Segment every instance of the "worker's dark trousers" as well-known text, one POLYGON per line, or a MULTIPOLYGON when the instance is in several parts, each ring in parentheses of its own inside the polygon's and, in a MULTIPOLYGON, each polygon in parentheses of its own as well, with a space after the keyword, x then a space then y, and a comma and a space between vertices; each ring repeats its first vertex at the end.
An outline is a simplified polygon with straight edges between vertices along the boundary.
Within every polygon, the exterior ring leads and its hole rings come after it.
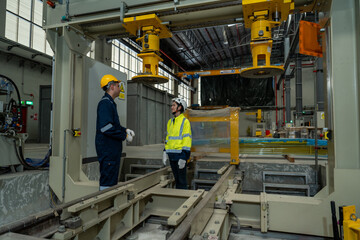
POLYGON ((175 161, 169 160, 175 180, 176 184, 176 188, 179 189, 188 189, 187 186, 187 182, 186 165, 183 169, 179 169, 178 162, 179 161, 175 161))

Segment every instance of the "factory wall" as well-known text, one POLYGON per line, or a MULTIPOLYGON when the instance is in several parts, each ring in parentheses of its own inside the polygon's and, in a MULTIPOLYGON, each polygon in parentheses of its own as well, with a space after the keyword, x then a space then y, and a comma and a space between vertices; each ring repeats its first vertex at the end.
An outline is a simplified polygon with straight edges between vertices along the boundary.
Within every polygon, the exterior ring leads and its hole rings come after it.
MULTIPOLYGON (((29 135, 27 142, 38 142, 39 140, 40 100, 40 86, 44 85, 48 86, 51 85, 51 67, 41 67, 40 65, 33 62, 26 61, 26 60, 22 62, 22 59, 15 56, 10 58, 6 53, 0 52, 0 74, 7 76, 15 82, 19 90, 22 100, 28 100, 33 101, 34 105, 27 108, 27 131, 29 135)), ((17 97, 16 92, 13 92, 12 96, 17 102, 17 97)), ((6 100, 5 96, 0 96, 0 101, 6 100)))
MULTIPOLYGON (((316 73, 312 72, 316 69, 313 67, 308 67, 304 68, 303 66, 302 73, 302 79, 303 87, 302 85, 303 99, 303 107, 313 107, 314 105, 314 86, 316 75, 316 73)), ((295 82, 295 78, 292 78, 290 82, 291 82, 291 106, 294 107, 296 106, 296 101, 295 82)))
POLYGON ((163 143, 166 136, 166 126, 167 122, 172 116, 170 110, 171 104, 171 100, 174 96, 149 85, 142 84, 129 81, 128 83, 127 120, 127 127, 134 130, 136 134, 136 136, 130 146, 141 146, 145 145, 163 143))
MULTIPOLYGON (((28 107, 27 122, 27 131, 29 134, 28 142, 39 142, 39 122, 40 114, 39 110, 40 102, 40 85, 51 85, 51 70, 48 66, 43 73, 40 67, 41 66, 25 61, 22 67, 19 63, 21 58, 14 57, 9 60, 5 54, 0 53, 0 65, 1 63, 0 73, 11 78, 18 86, 22 99, 26 100, 30 100, 34 102, 34 107, 28 107), (33 117, 37 114, 37 118, 33 117)), ((313 67, 303 68, 303 107, 314 107, 314 85, 315 75, 313 67)), ((239 132, 241 137, 248 136, 248 128, 251 128, 256 119, 254 115, 246 115, 246 112, 254 112, 255 110, 250 111, 242 110, 240 113, 240 127, 239 132)), ((160 143, 164 133, 162 127, 158 126, 159 124, 168 121, 161 119, 160 121, 156 121, 157 125, 148 129, 160 129, 160 134, 146 134, 141 138, 144 140, 134 143, 136 145, 160 143)), ((155 109, 146 107, 142 110, 154 114, 159 115, 158 109, 166 109, 171 107, 166 103, 167 107, 163 108, 159 102, 167 97, 161 96, 160 91, 156 95, 160 96, 152 98, 153 93, 148 96, 143 96, 144 100, 143 104, 150 104, 160 105, 155 109)), ((135 88, 133 93, 129 90, 128 115, 128 125, 133 125, 135 118, 135 112, 141 109, 135 106, 140 102, 132 101, 138 99, 138 96, 130 96, 139 94, 135 88)), ((267 123, 267 128, 271 128, 271 123, 276 121, 276 115, 275 110, 269 110, 263 109, 263 117, 267 123)), ((277 92, 278 104, 278 117, 279 125, 282 121, 283 116, 282 105, 282 93, 282 84, 277 92)), ((295 108, 296 99, 295 92, 295 78, 291 79, 291 107, 295 108)), ((152 118, 140 114, 146 117, 141 118, 141 121, 151 122, 152 118)), ((150 124, 144 122, 132 128, 138 129, 141 126, 150 124)), ((144 93, 148 94, 151 89, 147 89, 144 93)), ((12 98, 16 98, 16 94, 13 94, 12 98)), ((168 101, 171 97, 169 96, 167 100, 168 101)), ((167 114, 170 118, 169 112, 167 114)))
MULTIPOLYGON (((166 122, 171 116, 169 112, 171 95, 166 96, 164 92, 148 86, 129 82, 128 91, 128 113, 127 117, 128 127, 139 133, 132 144, 130 145, 144 145, 160 143, 162 142, 165 135, 166 127, 166 122), (163 104, 164 99, 169 102, 163 104), (169 117, 163 119, 164 114, 169 117), (145 125, 147 130, 144 129, 145 125)), ((303 107, 314 107, 314 85, 315 75, 313 67, 308 67, 303 69, 303 73, 302 77, 303 81, 303 107)), ((252 127, 256 120, 256 115, 246 115, 246 113, 257 111, 255 110, 246 110, 244 109, 240 111, 239 120, 239 137, 248 137, 249 127, 251 132, 252 127)), ((272 129, 272 123, 276 123, 276 110, 270 110, 266 109, 262 109, 262 115, 267 124, 266 125, 266 129, 272 129)), ((282 104, 282 83, 277 93, 278 95, 278 118, 279 126, 281 126, 283 117, 282 104)), ((296 103, 295 88, 295 80, 294 77, 291 81, 291 107, 295 108, 296 103)))
MULTIPOLYGON (((303 68, 302 75, 302 86, 303 108, 314 108, 314 83, 316 75, 313 71, 315 67, 310 66, 303 68)), ((240 125, 239 126, 239 133, 240 137, 244 137, 248 136, 248 127, 251 131, 252 126, 256 121, 255 115, 246 115, 246 113, 257 111, 255 110, 247 110, 243 109, 240 113, 239 118, 240 125)), ((280 128, 283 120, 283 109, 282 111, 283 103, 283 84, 281 84, 280 88, 277 92, 278 119, 279 124, 280 128)), ((276 110, 267 110, 265 107, 262 111, 262 115, 267 124, 266 127, 267 129, 271 129, 272 122, 276 122, 276 110)), ((295 78, 290 80, 291 86, 291 104, 292 112, 291 117, 294 122, 294 117, 293 112, 296 105, 295 84, 295 78)))

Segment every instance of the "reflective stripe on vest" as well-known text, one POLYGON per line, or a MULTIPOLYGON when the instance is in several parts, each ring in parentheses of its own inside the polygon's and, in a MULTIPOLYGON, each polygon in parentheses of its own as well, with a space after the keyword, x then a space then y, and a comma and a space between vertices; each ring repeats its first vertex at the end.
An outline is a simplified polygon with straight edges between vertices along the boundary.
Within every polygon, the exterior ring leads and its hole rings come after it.
MULTIPOLYGON (((183 138, 182 134, 183 130, 184 123, 186 119, 187 118, 183 118, 183 120, 180 128, 179 135, 180 136, 169 136, 169 140, 182 140, 183 138)), ((173 121, 171 121, 171 124, 173 124, 173 121)))
POLYGON ((167 136, 165 142, 165 149, 167 153, 180 153, 184 150, 190 151, 191 149, 191 142, 192 137, 190 123, 183 115, 180 115, 180 116, 174 119, 170 119, 168 122, 167 129, 167 136))

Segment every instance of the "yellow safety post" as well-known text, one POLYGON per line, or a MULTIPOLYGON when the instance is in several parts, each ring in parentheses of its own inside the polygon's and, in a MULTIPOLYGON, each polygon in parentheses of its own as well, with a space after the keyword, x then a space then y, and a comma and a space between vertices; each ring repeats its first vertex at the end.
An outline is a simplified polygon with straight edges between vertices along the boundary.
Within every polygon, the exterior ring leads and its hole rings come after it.
POLYGON ((357 219, 356 215, 356 209, 354 205, 350 206, 347 206, 343 207, 343 226, 344 240, 359 240, 360 238, 360 219, 357 219))
POLYGON ((258 109, 257 112, 249 112, 245 114, 248 115, 256 115, 256 121, 257 123, 261 123, 262 117, 262 110, 260 109, 258 109))
POLYGON ((161 20, 154 14, 150 14, 148 15, 139 16, 133 17, 129 17, 124 19, 124 28, 131 34, 138 37, 136 41, 141 42, 142 46, 142 50, 137 56, 143 59, 143 72, 132 78, 134 82, 158 84, 164 83, 168 82, 168 78, 163 76, 159 76, 159 62, 164 60, 160 56, 159 47, 160 39, 172 37, 172 33, 170 31, 166 26, 162 24, 161 20))
POLYGON ((261 109, 258 109, 257 112, 256 118, 258 123, 261 123, 262 115, 261 109))
POLYGON ((240 161, 239 156, 239 108, 231 108, 230 117, 230 150, 231 160, 230 164, 239 165, 240 161))

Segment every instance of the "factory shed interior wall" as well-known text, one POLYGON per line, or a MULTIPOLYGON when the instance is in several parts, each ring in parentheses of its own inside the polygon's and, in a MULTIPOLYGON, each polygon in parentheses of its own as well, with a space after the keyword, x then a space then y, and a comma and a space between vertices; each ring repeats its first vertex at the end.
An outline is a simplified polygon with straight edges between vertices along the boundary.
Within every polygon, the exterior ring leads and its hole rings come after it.
POLYGON ((127 95, 128 99, 127 104, 127 127, 134 130, 136 134, 136 136, 130 146, 141 146, 145 145, 163 143, 165 139, 167 122, 171 117, 173 117, 170 111, 171 103, 171 99, 175 97, 165 91, 160 90, 152 86, 128 81, 128 90, 127 95))
POLYGON ((232 74, 234 75, 212 76, 206 76, 201 78, 201 102, 202 106, 225 105, 234 107, 243 106, 271 106, 275 105, 273 80, 272 78, 262 79, 249 79, 243 78, 238 74, 232 74))
MULTIPOLYGON (((249 126, 251 129, 256 120, 256 115, 248 115, 245 113, 256 112, 257 108, 262 109, 262 115, 267 124, 267 129, 271 129, 271 123, 276 121, 275 98, 275 93, 273 90, 272 79, 266 80, 267 84, 259 82, 259 79, 247 79, 249 86, 249 92, 245 87, 244 94, 249 94, 251 99, 250 91, 252 93, 257 90, 251 90, 251 86, 258 84, 263 87, 265 86, 265 89, 260 89, 259 94, 260 98, 253 97, 254 101, 258 99, 262 100, 266 98, 261 98, 261 91, 268 92, 272 91, 272 93, 267 96, 273 96, 273 100, 269 102, 270 105, 240 105, 243 106, 247 106, 251 107, 250 111, 244 108, 239 112, 239 137, 248 137, 247 130, 249 126)), ((236 76, 240 79, 240 75, 227 75, 230 80, 220 78, 216 78, 219 76, 205 77, 201 78, 201 106, 213 105, 228 105, 227 102, 221 102, 222 99, 226 100, 227 98, 221 96, 228 96, 228 94, 240 94, 240 90, 236 89, 237 86, 242 84, 236 82, 232 76, 236 76), (210 105, 209 97, 216 96, 216 99, 220 98, 220 101, 215 104, 213 100, 210 105), (204 102, 204 98, 209 100, 204 102)), ((314 108, 314 83, 316 75, 313 71, 314 67, 308 67, 302 69, 303 108, 314 108)), ((282 103, 283 92, 282 89, 283 85, 281 83, 280 88, 277 92, 278 114, 278 121, 281 125, 283 116, 282 103)), ((295 108, 296 104, 295 87, 295 78, 290 79, 291 87, 291 108, 295 108)), ((293 111, 290 117, 294 118, 293 111)), ((234 105, 228 104, 231 106, 237 106, 239 105, 234 105)), ((243 102, 246 104, 250 102, 243 102)))
MULTIPOLYGON (((0 52, 0 74, 7 76, 15 82, 19 90, 21 97, 23 101, 29 100, 34 103, 33 107, 28 106, 27 111, 27 125, 26 129, 29 136, 27 142, 39 142, 40 138, 39 131, 40 117, 40 85, 51 85, 52 74, 50 65, 43 69, 42 70, 40 65, 26 61, 21 65, 21 59, 17 57, 8 58, 6 54, 0 52), (33 97, 30 95, 32 93, 33 97)), ((17 101, 17 95, 15 91, 14 91, 11 96, 13 98, 17 101)), ((6 100, 6 96, 0 96, 0 101, 6 100)))

